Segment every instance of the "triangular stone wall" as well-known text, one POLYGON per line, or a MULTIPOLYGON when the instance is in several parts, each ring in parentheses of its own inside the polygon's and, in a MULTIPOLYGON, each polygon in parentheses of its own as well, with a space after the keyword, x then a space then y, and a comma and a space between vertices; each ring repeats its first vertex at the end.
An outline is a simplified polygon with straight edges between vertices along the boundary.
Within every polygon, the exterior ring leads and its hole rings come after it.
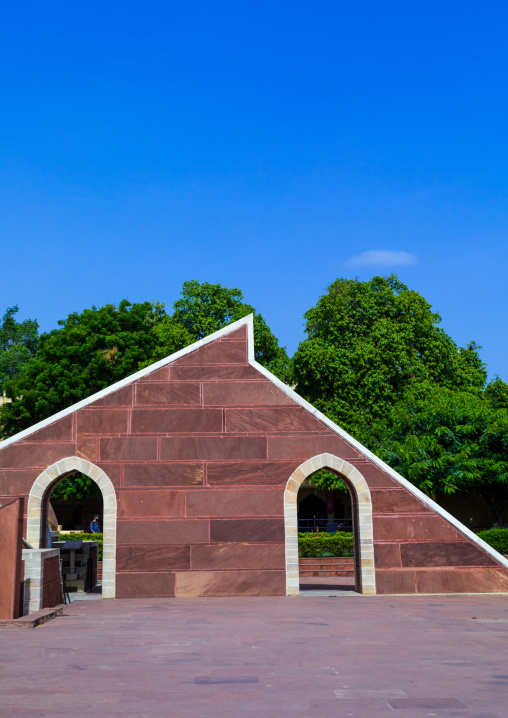
POLYGON ((38 475, 47 467, 70 455, 85 458, 102 469, 115 486, 118 504, 116 597, 148 596, 283 595, 286 591, 284 532, 284 494, 289 477, 306 459, 328 452, 357 468, 366 480, 371 493, 377 593, 479 592, 508 590, 508 570, 501 557, 478 544, 462 526, 435 507, 424 496, 408 488, 352 440, 348 439, 253 361, 250 319, 246 319, 194 346, 56 416, 0 446, 0 504, 10 497, 27 496, 38 475))

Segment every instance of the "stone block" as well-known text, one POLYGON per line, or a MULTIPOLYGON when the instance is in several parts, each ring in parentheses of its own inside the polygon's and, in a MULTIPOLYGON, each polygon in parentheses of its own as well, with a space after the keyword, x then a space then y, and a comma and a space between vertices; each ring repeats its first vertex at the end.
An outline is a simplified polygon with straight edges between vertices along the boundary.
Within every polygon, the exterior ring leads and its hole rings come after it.
POLYGON ((74 454, 75 450, 75 444, 70 442, 38 443, 21 441, 6 447, 0 450, 0 468, 18 469, 31 467, 44 469, 49 466, 66 457, 74 454))
POLYGON ((77 445, 77 456, 95 463, 97 459, 98 453, 97 449, 98 447, 98 439, 94 437, 78 437, 76 447, 77 445))
POLYGON ((399 543, 375 543, 374 548, 375 564, 377 568, 401 568, 400 547, 399 543))
POLYGON ((305 460, 322 453, 329 453, 342 459, 350 459, 358 456, 358 452, 341 438, 330 432, 317 435, 289 436, 268 436, 268 458, 273 460, 276 459, 296 459, 305 460))
POLYGON ((471 593, 494 592, 508 592, 508 569, 496 568, 460 568, 448 569, 419 569, 415 570, 417 589, 418 593, 471 593))
POLYGON ((197 519, 151 520, 119 520, 117 527, 117 544, 131 544, 134 536, 138 544, 189 544, 199 542, 209 542, 209 521, 197 519))
POLYGON ((374 534, 376 541, 392 541, 396 540, 400 541, 423 540, 450 540, 457 539, 457 533, 454 527, 438 515, 424 515, 420 516, 373 516, 374 534))
POLYGON ((400 547, 401 551, 402 565, 406 567, 487 566, 498 566, 497 562, 480 548, 470 541, 426 541, 418 543, 403 543, 400 547))
POLYGON ((242 406, 277 405, 295 405, 295 401, 270 381, 241 381, 231 382, 223 381, 221 382, 211 382, 203 384, 203 402, 205 406, 238 407, 242 406))
POLYGON ((356 462, 353 457, 351 461, 360 472, 365 479, 369 487, 370 488, 393 487, 397 488, 401 485, 381 469, 371 462, 364 459, 356 462))
POLYGON ((214 437, 199 436, 195 437, 174 437, 161 439, 161 460, 195 460, 256 459, 266 459, 266 437, 228 437, 222 436, 214 437))
POLYGON ((127 437, 123 438, 117 437, 100 438, 100 459, 103 461, 111 460, 115 461, 124 460, 130 461, 135 460, 155 460, 157 457, 157 439, 154 437, 127 437))
POLYGON ((176 588, 175 593, 176 597, 221 596, 252 596, 285 595, 285 571, 197 571, 195 572, 176 572, 176 588))
POLYGON ((128 573, 118 573, 116 579, 116 598, 170 598, 175 596, 175 573, 149 572, 144 572, 134 573, 130 572, 128 573))
POLYGON ((247 364, 247 341, 243 342, 212 342, 191 352, 180 358, 171 364, 171 369, 176 366, 179 367, 212 364, 247 364))
POLYGON ((410 513, 414 514, 421 513, 429 513, 430 509, 420 500, 405 489, 396 490, 392 489, 373 489, 371 492, 373 514, 393 514, 410 513))
POLYGON ((243 433, 266 432, 270 434, 281 432, 321 431, 323 427, 321 423, 301 407, 295 406, 285 407, 257 407, 246 409, 226 409, 226 432, 243 433))
POLYGON ((149 464, 126 464, 124 468, 124 487, 167 486, 196 486, 203 485, 204 469, 204 464, 196 462, 192 463, 172 463, 165 464, 160 462, 149 464))
POLYGON ((121 388, 96 401, 91 404, 92 407, 105 406, 132 406, 133 385, 129 385, 121 388))
POLYGON ((222 410, 218 409, 134 409, 132 413, 132 434, 148 433, 152 434, 169 433, 216 433, 222 431, 222 410))
MULTIPOLYGON (((211 463, 207 464, 207 480, 210 485, 241 485, 245 486, 260 485, 278 485, 285 486, 295 468, 295 462, 258 461, 254 462, 243 462, 211 463)), ((262 438, 261 442, 265 443, 266 439, 262 438)))
POLYGON ((117 570, 121 572, 170 572, 178 569, 181 570, 190 568, 190 546, 186 545, 148 545, 140 546, 136 545, 119 545, 117 548, 117 570))
POLYGON ((250 365, 240 365, 190 366, 176 366, 172 365, 170 375, 172 380, 177 381, 193 380, 200 381, 224 381, 239 380, 262 381, 266 378, 250 365))
POLYGON ((118 512, 119 518, 137 518, 156 517, 161 518, 185 515, 185 492, 181 491, 162 490, 148 490, 138 489, 128 491, 124 490, 119 493, 118 512))
POLYGON ((283 516, 283 490, 260 489, 256 490, 236 490, 228 489, 224 490, 216 489, 214 490, 198 490, 187 493, 187 516, 233 517, 238 516, 283 516))
POLYGON ((71 414, 56 421, 32 434, 30 438, 33 441, 39 441, 43 442, 50 441, 69 441, 73 439, 72 430, 72 423, 73 417, 71 414))
POLYGON ((123 434, 127 433, 128 421, 128 413, 127 409, 102 409, 86 408, 79 411, 77 415, 77 427, 78 435, 89 434, 123 434))
POLYGON ((284 543, 261 544, 263 543, 248 544, 244 543, 240 544, 224 543, 226 544, 195 545, 191 546, 191 569, 196 570, 252 569, 284 569, 285 561, 284 543))
POLYGON ((136 396, 135 401, 136 405, 200 405, 201 401, 200 392, 200 384, 197 382, 179 382, 174 381, 166 383, 154 382, 145 382, 139 383, 136 387, 136 396))
POLYGON ((279 542, 284 541, 284 524, 283 519, 246 519, 216 520, 212 519, 210 523, 210 538, 212 542, 243 542, 247 543, 254 542, 279 542))
POLYGON ((376 570, 376 588, 378 594, 411 594, 416 592, 415 575, 414 570, 376 570))

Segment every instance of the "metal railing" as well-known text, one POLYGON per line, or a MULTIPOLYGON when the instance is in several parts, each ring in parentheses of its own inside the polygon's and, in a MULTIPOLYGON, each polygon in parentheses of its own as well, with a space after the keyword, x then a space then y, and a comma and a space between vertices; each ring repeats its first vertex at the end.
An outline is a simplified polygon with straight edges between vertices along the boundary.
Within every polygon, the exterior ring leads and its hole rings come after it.
POLYGON ((337 531, 353 532, 353 524, 351 518, 338 518, 331 520, 324 518, 314 518, 312 519, 298 519, 298 532, 316 532, 317 530, 325 532, 329 532, 333 533, 337 531))

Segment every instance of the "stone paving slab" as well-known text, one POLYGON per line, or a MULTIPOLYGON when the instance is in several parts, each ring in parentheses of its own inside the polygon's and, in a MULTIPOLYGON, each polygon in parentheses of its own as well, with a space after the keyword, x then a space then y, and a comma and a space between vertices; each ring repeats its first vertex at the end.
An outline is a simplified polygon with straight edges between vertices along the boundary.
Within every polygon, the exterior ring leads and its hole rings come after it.
POLYGON ((508 597, 486 596, 388 596, 298 597, 111 600, 78 602, 65 606, 62 616, 31 631, 3 631, 0 636, 0 714, 15 718, 87 716, 103 715, 112 718, 153 716, 242 718, 311 716, 315 718, 505 718, 508 714, 508 597))

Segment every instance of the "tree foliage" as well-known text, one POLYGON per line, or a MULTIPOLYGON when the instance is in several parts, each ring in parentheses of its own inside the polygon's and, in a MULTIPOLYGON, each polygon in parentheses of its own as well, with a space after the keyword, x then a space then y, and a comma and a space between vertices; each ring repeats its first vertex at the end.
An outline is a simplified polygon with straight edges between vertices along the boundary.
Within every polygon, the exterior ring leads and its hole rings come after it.
POLYGON ((331 284, 327 291, 305 315, 308 338, 301 343, 293 359, 293 379, 298 392, 356 437, 368 443, 375 424, 387 422, 394 405, 403 398, 410 387, 421 382, 429 382, 456 389, 471 387, 482 388, 486 379, 485 368, 480 359, 474 341, 464 348, 458 347, 439 325, 440 319, 423 297, 400 282, 394 274, 387 278, 375 277, 365 283, 357 280, 338 279, 331 284))
POLYGON ((60 328, 40 336, 37 352, 24 366, 22 371, 4 384, 8 395, 12 399, 12 403, 4 405, 0 414, 0 433, 5 436, 15 433, 124 378, 137 370, 140 364, 152 354, 156 345, 156 339, 152 330, 165 313, 162 305, 147 302, 136 305, 124 300, 116 307, 111 304, 99 308, 93 307, 82 312, 70 314, 65 320, 59 321, 60 328))
POLYGON ((38 340, 38 324, 36 320, 27 319, 21 322, 16 321, 15 316, 19 310, 18 305, 6 309, 0 324, 0 394, 4 390, 6 381, 10 380, 20 372, 28 361, 36 352, 38 340))
POLYGON ((64 478, 56 485, 51 494, 51 499, 55 499, 69 500, 74 499, 81 500, 93 497, 102 497, 101 491, 98 485, 89 477, 79 472, 76 472, 64 478))
POLYGON ((475 493, 483 496, 489 504, 498 522, 504 524, 508 507, 508 410, 495 408, 484 393, 452 389, 433 384, 415 386, 392 411, 391 420, 378 439, 377 453, 404 476, 427 494, 475 493))
POLYGON ((243 295, 240 289, 236 288, 229 289, 219 284, 201 283, 194 280, 184 282, 180 298, 174 304, 174 313, 166 316, 154 327, 153 332, 157 339, 157 345, 148 363, 159 360, 180 349, 252 313, 254 317, 255 359, 284 381, 288 378, 289 359, 285 349, 279 346, 278 341, 269 328, 264 319, 254 308, 243 301, 243 295))

